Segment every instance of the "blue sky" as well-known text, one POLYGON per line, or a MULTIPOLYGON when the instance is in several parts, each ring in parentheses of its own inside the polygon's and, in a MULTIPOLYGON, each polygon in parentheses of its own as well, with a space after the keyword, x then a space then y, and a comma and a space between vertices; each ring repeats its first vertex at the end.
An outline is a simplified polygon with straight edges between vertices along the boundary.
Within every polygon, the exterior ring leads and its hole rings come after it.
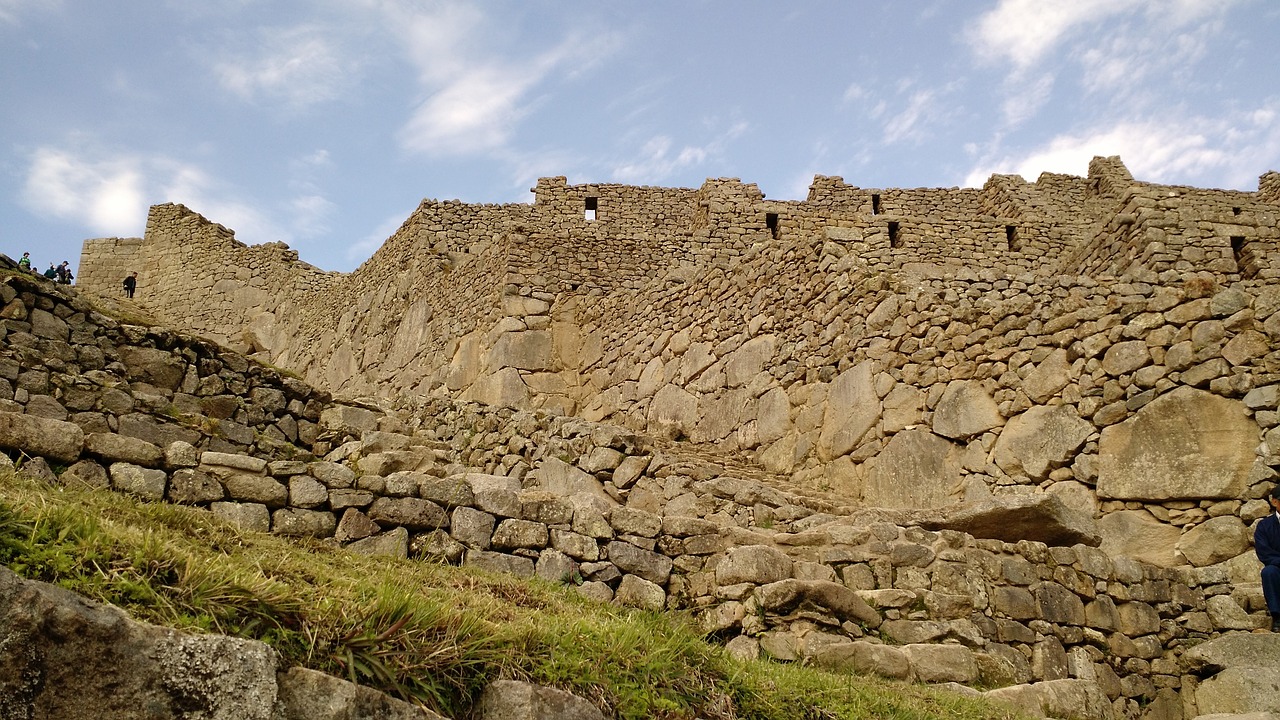
POLYGON ((1254 190, 1260 173, 1280 167, 1280 3, 1269 0, 1111 0, 863 1, 657 0, 614 2, 563 0, 247 0, 102 2, 98 0, 0 0, 0 250, 15 258, 28 250, 39 267, 77 257, 83 238, 142 235, 148 205, 176 201, 232 229, 248 245, 283 240, 316 266, 346 272, 367 258, 425 197, 480 202, 527 202, 539 176, 566 175, 570 181, 697 187, 708 177, 740 177, 776 199, 803 199, 814 174, 837 175, 860 187, 980 186, 991 172, 1085 174, 1092 155, 1120 154, 1138 180, 1254 190))

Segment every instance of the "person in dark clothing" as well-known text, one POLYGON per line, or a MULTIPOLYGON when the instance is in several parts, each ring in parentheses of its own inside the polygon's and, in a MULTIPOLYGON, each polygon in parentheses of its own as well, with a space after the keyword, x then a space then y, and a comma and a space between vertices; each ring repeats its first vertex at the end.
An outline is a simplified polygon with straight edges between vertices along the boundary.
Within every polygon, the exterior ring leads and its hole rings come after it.
POLYGON ((137 273, 132 271, 124 280, 123 285, 126 298, 133 298, 137 283, 136 277, 137 273))
POLYGON ((57 267, 56 271, 58 283, 67 285, 71 284, 73 278, 68 261, 65 261, 57 267))
POLYGON ((43 273, 43 276, 48 279, 53 280, 58 276, 58 272, 53 264, 50 264, 49 268, 43 273))
POLYGON ((1273 512, 1259 522, 1254 533, 1255 552, 1263 567, 1261 571, 1261 582, 1267 607, 1271 617, 1271 632, 1280 632, 1280 485, 1270 492, 1268 500, 1273 512))

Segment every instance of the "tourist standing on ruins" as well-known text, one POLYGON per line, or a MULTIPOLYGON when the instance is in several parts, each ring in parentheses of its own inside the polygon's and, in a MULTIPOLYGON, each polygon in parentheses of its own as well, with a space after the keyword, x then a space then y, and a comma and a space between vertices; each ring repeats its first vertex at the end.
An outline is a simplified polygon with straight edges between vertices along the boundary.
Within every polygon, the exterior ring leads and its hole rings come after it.
POLYGON ((128 298, 133 298, 137 284, 136 275, 137 277, 137 272, 132 272, 124 279, 123 284, 125 295, 128 298))
POLYGON ((1255 530, 1254 537, 1255 551, 1259 560, 1264 564, 1261 573, 1261 581, 1267 608, 1271 616, 1271 632, 1280 632, 1280 485, 1270 492, 1269 501, 1273 512, 1259 522, 1255 530))
POLYGON ((69 261, 64 260, 62 264, 58 266, 56 272, 59 284, 70 285, 73 279, 73 276, 70 270, 69 261))
POLYGON ((51 263, 48 269, 43 273, 44 277, 50 280, 54 280, 59 277, 59 272, 52 263, 51 263))
POLYGON ((24 252, 22 258, 18 262, 19 269, 27 272, 31 272, 31 263, 29 255, 29 252, 24 252))

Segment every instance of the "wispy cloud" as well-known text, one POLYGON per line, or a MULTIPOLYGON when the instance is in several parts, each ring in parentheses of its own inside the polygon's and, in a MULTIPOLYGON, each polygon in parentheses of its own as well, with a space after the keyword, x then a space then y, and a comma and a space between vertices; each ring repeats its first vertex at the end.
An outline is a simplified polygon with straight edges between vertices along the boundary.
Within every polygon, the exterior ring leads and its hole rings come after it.
POLYGON ((20 23, 22 16, 31 11, 38 10, 48 11, 61 9, 64 0, 0 0, 0 25, 16 25, 20 23))
POLYGON ((220 59, 213 67, 218 82, 225 90, 248 102, 278 102, 290 109, 301 109, 335 99, 349 86, 354 64, 354 59, 344 57, 320 28, 313 25, 288 29, 273 28, 260 30, 254 37, 258 45, 238 56, 220 59))
POLYGON ((980 17, 970 29, 968 36, 971 47, 982 59, 992 62, 1009 61, 1017 73, 1037 63, 1076 28, 1105 21, 1111 16, 1131 12, 1134 8, 1143 5, 1147 0, 1073 0, 1069 2, 1045 2, 1041 0, 1002 0, 996 8, 980 17))
POLYGON ((1033 182, 1042 171, 1086 175, 1089 160, 1096 155, 1120 155, 1137 179, 1159 182, 1181 183, 1190 178, 1215 177, 1221 184, 1243 187, 1257 174, 1260 161, 1274 163, 1280 159, 1280 115, 1274 102, 1269 106, 1233 114, 1226 118, 1178 117, 1122 122, 1113 126, 1057 136, 1026 152, 981 158, 966 177, 963 184, 973 187, 982 185, 992 173, 1016 173, 1033 182))
POLYGON ((710 158, 721 155, 728 144, 746 132, 748 126, 746 122, 738 121, 731 124, 704 145, 686 145, 676 148, 676 143, 668 135, 658 135, 647 140, 640 150, 638 156, 614 167, 611 173, 612 177, 619 182, 639 184, 650 184, 659 183, 687 168, 703 165, 710 158))
POLYGON ((389 4, 389 18, 397 26, 418 73, 426 97, 416 107, 397 137, 405 150, 429 154, 467 154, 495 150, 504 146, 535 103, 534 90, 551 77, 572 75, 594 64, 617 44, 617 37, 609 33, 590 35, 572 32, 540 51, 524 56, 503 55, 503 48, 486 36, 487 20, 476 7, 460 4, 443 4, 430 13, 389 4))
POLYGON ((252 243, 290 240, 289 235, 283 232, 262 213, 248 204, 231 199, 199 168, 163 157, 108 153, 93 147, 89 141, 77 140, 64 147, 42 146, 31 154, 21 195, 23 204, 35 214, 75 223, 98 235, 141 236, 144 230, 149 205, 156 202, 179 202, 240 232, 252 243))

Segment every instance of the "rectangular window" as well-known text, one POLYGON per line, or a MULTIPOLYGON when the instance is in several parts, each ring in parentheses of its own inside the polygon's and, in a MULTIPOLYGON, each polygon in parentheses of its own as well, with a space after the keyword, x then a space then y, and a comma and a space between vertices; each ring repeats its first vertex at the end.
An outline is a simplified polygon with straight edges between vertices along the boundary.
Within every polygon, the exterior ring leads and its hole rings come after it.
POLYGON ((1017 227, 1013 225, 1007 225, 1005 229, 1007 250, 1016 251, 1020 249, 1017 227))
POLYGON ((889 243, 891 248, 896 248, 900 247, 900 242, 899 223, 895 221, 888 222, 888 231, 889 243))
POLYGON ((598 199, 595 197, 587 197, 585 200, 584 218, 588 221, 593 221, 597 219, 598 199))
POLYGON ((872 214, 876 215, 880 214, 881 210, 881 196, 878 194, 872 194, 872 214))

